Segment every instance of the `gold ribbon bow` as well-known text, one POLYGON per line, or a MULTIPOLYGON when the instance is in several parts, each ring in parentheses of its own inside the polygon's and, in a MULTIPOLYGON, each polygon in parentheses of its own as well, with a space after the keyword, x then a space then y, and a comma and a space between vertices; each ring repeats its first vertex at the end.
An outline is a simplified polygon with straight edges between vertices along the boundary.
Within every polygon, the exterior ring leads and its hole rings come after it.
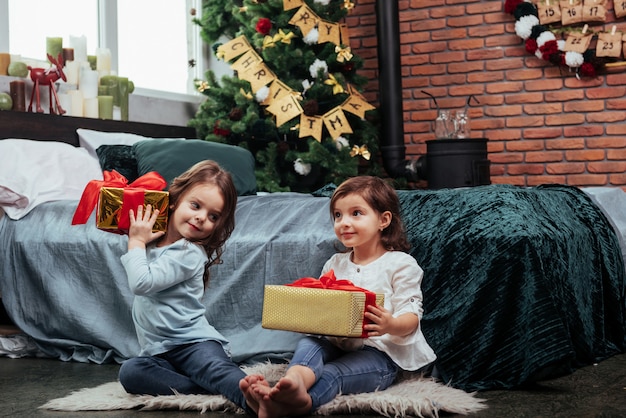
POLYGON ((356 145, 354 145, 351 150, 350 152, 350 156, 353 157, 359 155, 360 155, 367 160, 371 159, 371 154, 367 147, 367 145, 364 145, 360 147, 356 145))
POLYGON ((278 33, 274 35, 273 40, 275 42, 279 42, 279 41, 286 44, 290 44, 291 43, 291 39, 295 36, 292 32, 286 33, 281 29, 279 29, 278 33))
POLYGON ((333 94, 339 94, 344 92, 344 88, 343 87, 332 74, 328 74, 328 79, 324 81, 324 84, 328 85, 333 87, 333 94))
POLYGON ((337 53, 337 61, 340 62, 349 61, 353 58, 353 54, 351 53, 351 49, 350 47, 342 48, 340 46, 336 46, 335 49, 335 53, 337 53))
POLYGON ((344 0, 344 3, 343 8, 347 10, 351 10, 355 7, 354 3, 350 0, 344 0))
POLYGON ((253 99, 253 97, 252 93, 248 92, 247 92, 242 88, 240 88, 240 92, 246 99, 251 100, 253 99))
POLYGON ((199 92, 201 92, 201 93, 210 88, 208 82, 204 81, 197 81, 196 84, 198 93, 199 92))
POLYGON ((274 38, 268 35, 266 35, 263 40, 263 43, 262 48, 264 49, 275 46, 275 42, 274 38))

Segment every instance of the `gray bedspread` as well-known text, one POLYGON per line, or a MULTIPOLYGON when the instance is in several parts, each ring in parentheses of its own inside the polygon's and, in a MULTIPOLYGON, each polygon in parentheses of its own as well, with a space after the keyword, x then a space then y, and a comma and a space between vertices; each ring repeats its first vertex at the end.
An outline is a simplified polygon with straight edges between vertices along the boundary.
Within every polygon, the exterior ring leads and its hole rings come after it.
MULTIPOLYGON (((77 201, 59 201, 42 204, 18 222, 4 216, 0 222, 0 291, 6 308, 16 325, 34 338, 42 351, 48 355, 65 360, 97 362, 122 361, 137 354, 139 349, 131 317, 132 296, 119 258, 126 250, 127 237, 96 229, 94 215, 86 225, 70 225, 77 201)), ((239 198, 236 215, 238 224, 225 248, 222 264, 212 267, 210 284, 205 297, 208 320, 230 340, 233 358, 238 361, 249 361, 262 358, 282 359, 291 354, 300 334, 262 329, 260 323, 264 284, 285 284, 302 277, 319 275, 324 262, 334 253, 335 240, 328 209, 328 199, 304 194, 283 193, 263 196, 245 196, 239 198)))
MULTIPOLYGON (((535 380, 557 375, 626 350, 626 281, 620 240, 614 231, 619 224, 605 218, 625 211, 605 202, 616 200, 597 190, 590 194, 596 203, 578 189, 566 187, 522 188, 495 185, 464 189, 401 192, 401 200, 414 255, 425 271, 423 290, 426 310, 422 324, 426 337, 437 352, 439 365, 447 382, 467 390, 513 387, 535 380)), ((43 204, 18 222, 5 217, 0 220, 0 291, 7 310, 17 325, 35 339, 42 352, 59 359, 98 363, 123 361, 139 351, 130 312, 132 299, 119 258, 125 251, 127 237, 97 230, 92 219, 85 225, 70 226, 76 202, 64 201, 43 204)), ((260 328, 264 284, 283 284, 305 276, 318 276, 325 261, 337 250, 326 197, 289 193, 239 197, 235 229, 226 246, 222 264, 212 267, 212 277, 205 299, 208 319, 230 340, 233 358, 239 362, 288 359, 300 334, 268 330, 260 328)))

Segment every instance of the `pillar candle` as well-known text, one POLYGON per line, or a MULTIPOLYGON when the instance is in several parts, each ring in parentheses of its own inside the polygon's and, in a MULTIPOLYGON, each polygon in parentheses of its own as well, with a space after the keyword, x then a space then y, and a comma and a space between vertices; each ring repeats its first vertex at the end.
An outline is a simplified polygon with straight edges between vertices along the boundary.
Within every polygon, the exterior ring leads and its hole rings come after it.
POLYGON ((64 63, 67 63, 69 61, 73 61, 74 59, 74 49, 72 48, 63 48, 63 59, 64 63))
POLYGON ((119 101, 120 105, 121 119, 123 121, 129 121, 129 83, 128 78, 122 77, 118 77, 119 101))
POLYGON ((113 100, 114 106, 120 106, 119 99, 118 77, 114 75, 108 75, 100 78, 100 85, 108 87, 108 91, 106 95, 110 95, 113 96, 113 100))
POLYGON ((98 111, 100 119, 113 119, 113 97, 108 95, 104 95, 102 96, 98 96, 98 111))
POLYGON ((97 97, 93 97, 91 98, 85 98, 83 101, 83 113, 85 117, 92 118, 98 118, 98 99, 97 97))
POLYGON ((83 99, 93 98, 97 97, 98 91, 98 72, 93 70, 86 70, 82 69, 79 76, 79 89, 83 95, 83 99))
POLYGON ((74 60, 79 62, 83 61, 87 61, 87 52, 86 37, 85 35, 79 36, 74 36, 70 35, 69 39, 70 47, 74 49, 74 60))
POLYGON ((72 113, 71 106, 72 108, 72 97, 67 93, 58 93, 57 95, 59 100, 59 104, 61 108, 65 111, 64 115, 71 115, 72 113))
POLYGON ((113 120, 120 121, 121 121, 121 114, 120 107, 118 106, 114 106, 113 109, 113 120))
POLYGON ((7 75, 8 73, 8 67, 11 61, 11 57, 9 53, 0 53, 0 75, 7 75))
POLYGON ((94 55, 88 55, 87 57, 87 61, 89 64, 89 65, 92 70, 97 70, 97 57, 94 55))
POLYGON ((12 108, 13 112, 14 111, 26 112, 25 99, 25 82, 20 79, 10 82, 10 94, 13 103, 12 108))
POLYGON ((99 73, 100 77, 110 75, 111 67, 111 52, 109 48, 96 48, 96 68, 99 73))
POLYGON ((67 61, 64 71, 67 79, 67 83, 78 86, 79 82, 79 73, 80 63, 77 61, 67 61))
POLYGON ((46 52, 51 55, 55 59, 57 59, 59 55, 63 55, 62 41, 64 40, 60 37, 46 37, 46 52))
POLYGON ((83 99, 82 94, 80 90, 71 90, 66 93, 70 96, 71 102, 71 107, 69 110, 68 115, 79 117, 83 117, 83 99))

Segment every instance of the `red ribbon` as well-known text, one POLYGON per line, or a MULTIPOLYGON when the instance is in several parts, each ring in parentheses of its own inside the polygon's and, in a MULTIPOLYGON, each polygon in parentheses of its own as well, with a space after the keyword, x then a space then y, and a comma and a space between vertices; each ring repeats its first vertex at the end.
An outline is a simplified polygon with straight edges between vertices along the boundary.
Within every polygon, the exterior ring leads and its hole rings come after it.
POLYGON ((163 190, 168 184, 161 175, 154 171, 145 174, 129 184, 127 179, 117 171, 112 170, 103 172, 103 180, 92 180, 86 185, 72 220, 72 225, 81 224, 85 224, 88 220, 97 204, 100 190, 103 187, 112 187, 124 189, 123 194, 123 201, 119 216, 118 225, 118 229, 128 229, 130 225, 128 213, 130 209, 135 209, 144 203, 144 194, 145 190, 163 190))
MULTIPOLYGON (((331 270, 317 279, 308 277, 299 279, 290 284, 287 284, 287 286, 333 290, 340 290, 358 292, 364 292, 366 297, 364 309, 364 315, 367 311, 367 307, 371 305, 376 305, 376 293, 354 285, 351 281, 343 279, 341 280, 337 280, 333 270, 331 270)), ((363 326, 364 326, 372 322, 364 317, 363 326)), ((363 331, 361 337, 366 338, 368 333, 364 330, 363 331)))

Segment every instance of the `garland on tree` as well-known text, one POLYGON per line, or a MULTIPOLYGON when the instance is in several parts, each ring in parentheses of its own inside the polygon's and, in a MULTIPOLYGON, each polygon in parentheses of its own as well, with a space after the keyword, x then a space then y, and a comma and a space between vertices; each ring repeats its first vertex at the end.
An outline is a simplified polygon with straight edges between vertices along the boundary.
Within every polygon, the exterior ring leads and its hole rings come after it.
POLYGON ((590 48, 583 53, 571 51, 564 51, 565 41, 557 39, 553 32, 545 26, 540 24, 537 7, 534 3, 524 0, 506 0, 504 4, 505 12, 514 16, 516 20, 515 27, 515 32, 525 43, 526 51, 538 57, 555 65, 576 71, 577 76, 588 77, 594 77, 605 69, 605 60, 597 57, 594 50, 590 48))
POLYGON ((203 41, 211 43, 217 58, 229 63, 235 76, 223 76, 219 83, 213 71, 206 72, 206 80, 198 80, 197 87, 207 98, 191 122, 203 139, 240 145, 252 150, 257 164, 257 188, 263 191, 311 191, 327 183, 339 183, 347 178, 360 174, 381 175, 378 160, 378 131, 376 125, 376 110, 359 92, 368 80, 356 73, 363 61, 351 52, 346 26, 337 22, 345 17, 355 5, 349 0, 242 0, 204 0, 202 21, 195 21, 201 26, 203 41), (219 12, 217 21, 206 13, 222 10, 229 13, 219 12), (229 40, 217 37, 219 33, 227 33, 229 40))

